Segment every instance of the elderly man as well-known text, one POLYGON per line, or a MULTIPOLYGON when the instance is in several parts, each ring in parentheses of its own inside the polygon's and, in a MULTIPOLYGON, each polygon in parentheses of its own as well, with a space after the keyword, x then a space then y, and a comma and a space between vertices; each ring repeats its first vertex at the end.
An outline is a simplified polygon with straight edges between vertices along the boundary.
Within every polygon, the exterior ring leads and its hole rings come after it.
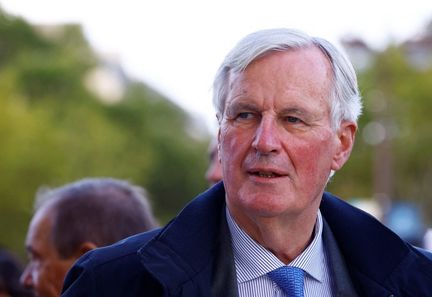
POLYGON ((223 181, 197 197, 165 228, 136 236, 115 246, 90 253, 80 259, 66 279, 63 296, 240 296, 432 296, 432 262, 429 254, 410 246, 370 216, 324 191, 327 182, 332 173, 340 169, 348 159, 353 146, 361 104, 355 74, 349 61, 329 42, 290 29, 276 29, 257 32, 247 36, 227 55, 218 72, 214 85, 214 101, 220 126, 218 135, 219 151, 223 172, 223 181))
POLYGON ((106 178, 88 178, 55 189, 38 192, 36 206, 37 210, 30 224, 26 240, 26 246, 30 259, 28 264, 21 277, 21 281, 24 286, 34 291, 36 296, 45 297, 59 297, 66 273, 76 260, 86 252, 94 248, 109 245, 126 237, 155 228, 156 224, 144 191, 142 188, 132 185, 125 181, 106 178))

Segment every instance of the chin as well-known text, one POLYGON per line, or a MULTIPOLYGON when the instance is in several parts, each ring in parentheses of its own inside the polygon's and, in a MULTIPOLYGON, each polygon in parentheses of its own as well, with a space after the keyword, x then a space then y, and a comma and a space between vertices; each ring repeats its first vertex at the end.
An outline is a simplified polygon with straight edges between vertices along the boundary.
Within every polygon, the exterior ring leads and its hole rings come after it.
POLYGON ((298 209, 299 207, 297 201, 290 201, 286 196, 280 197, 269 194, 265 195, 265 194, 256 193, 255 197, 250 197, 244 202, 243 207, 256 214, 262 216, 276 216, 287 212, 291 210, 298 209))

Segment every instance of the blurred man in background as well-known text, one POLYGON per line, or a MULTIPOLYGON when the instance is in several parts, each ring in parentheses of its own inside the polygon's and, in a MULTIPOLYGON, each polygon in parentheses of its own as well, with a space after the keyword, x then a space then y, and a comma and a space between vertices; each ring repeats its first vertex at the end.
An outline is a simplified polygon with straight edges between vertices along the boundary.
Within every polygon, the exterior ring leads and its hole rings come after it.
POLYGON ((208 151, 209 155, 209 165, 205 175, 206 179, 208 182, 210 186, 215 184, 221 180, 222 180, 222 169, 220 161, 218 154, 217 140, 215 137, 210 144, 209 147, 208 151))
POLYGON ((33 291, 38 297, 59 297, 61 291, 65 275, 76 259, 88 251, 98 247, 109 245, 126 237, 154 228, 156 223, 144 190, 125 181, 107 178, 88 178, 54 189, 41 191, 37 194, 35 207, 36 211, 31 221, 25 244, 30 260, 21 277, 22 284, 33 291))

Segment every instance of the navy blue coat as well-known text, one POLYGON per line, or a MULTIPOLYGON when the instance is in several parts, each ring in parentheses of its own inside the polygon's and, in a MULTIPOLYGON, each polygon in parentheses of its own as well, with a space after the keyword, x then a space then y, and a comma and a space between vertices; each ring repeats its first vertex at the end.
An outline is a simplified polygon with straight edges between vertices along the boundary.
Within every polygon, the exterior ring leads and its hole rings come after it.
MULTIPOLYGON (((230 240, 225 218, 225 195, 223 184, 220 183, 196 198, 175 218, 166 227, 131 237, 111 246, 97 249, 82 256, 66 276, 62 297, 75 297, 182 296, 186 297, 205 296, 237 296, 234 264, 230 244, 230 240)), ((320 208, 326 224, 331 231, 332 239, 339 250, 354 288, 360 297, 384 296, 400 296, 425 297, 432 296, 432 257, 430 253, 414 248, 369 215, 353 207, 332 195, 325 192, 320 208)), ((356 296, 348 293, 341 296, 356 296)))

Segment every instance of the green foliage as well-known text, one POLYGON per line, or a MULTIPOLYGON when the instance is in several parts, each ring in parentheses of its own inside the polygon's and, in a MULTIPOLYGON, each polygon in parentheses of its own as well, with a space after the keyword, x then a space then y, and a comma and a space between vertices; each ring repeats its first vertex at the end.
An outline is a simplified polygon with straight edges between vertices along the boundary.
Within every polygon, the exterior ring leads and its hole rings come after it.
POLYGON ((34 196, 39 187, 46 185, 55 187, 87 176, 108 176, 127 179, 146 188, 156 213, 162 224, 174 215, 194 196, 206 188, 204 176, 207 161, 206 150, 209 137, 191 135, 190 128, 192 120, 186 112, 142 83, 126 81, 126 92, 122 100, 114 104, 105 104, 84 86, 85 75, 99 62, 84 38, 80 26, 70 25, 56 28, 32 27, 24 21, 0 12, 0 211, 0 244, 23 254, 24 237, 32 214, 34 196))
POLYGON ((408 54, 404 49, 403 45, 391 45, 381 52, 376 53, 373 57, 373 65, 366 71, 360 74, 359 81, 364 99, 364 114, 361 119, 355 147, 350 160, 329 186, 330 190, 347 197, 374 197, 376 185, 374 181, 374 175, 378 174, 373 168, 386 166, 377 153, 379 149, 390 156, 390 188, 388 194, 393 200, 407 200, 417 203, 422 208, 426 221, 432 223, 432 201, 429 197, 432 192, 432 160, 429 155, 432 148, 432 122, 430 118, 430 112, 432 108, 432 64, 425 60, 424 64, 429 63, 428 69, 420 69, 410 62, 408 54), (383 123, 386 127, 387 136, 386 140, 388 146, 383 148, 382 144, 372 145, 366 142, 363 128, 372 121, 383 123))
POLYGON ((21 52, 36 49, 40 50, 45 48, 48 44, 44 40, 39 38, 34 34, 33 30, 24 20, 10 16, 4 12, 0 10, 0 65, 13 59, 21 52))

